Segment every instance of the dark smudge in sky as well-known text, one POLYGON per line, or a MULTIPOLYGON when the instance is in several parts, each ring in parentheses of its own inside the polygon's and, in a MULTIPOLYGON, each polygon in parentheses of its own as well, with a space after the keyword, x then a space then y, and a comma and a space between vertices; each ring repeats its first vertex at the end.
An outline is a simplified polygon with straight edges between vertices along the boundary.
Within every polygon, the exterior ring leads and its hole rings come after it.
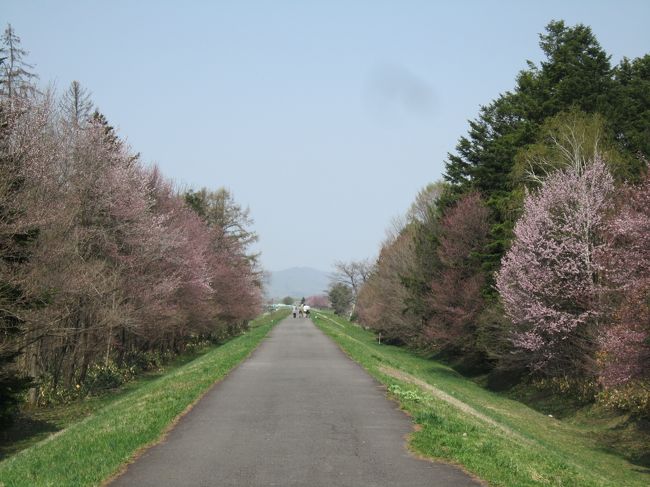
POLYGON ((370 74, 367 86, 366 98, 371 111, 379 115, 395 115, 395 112, 422 117, 428 117, 434 113, 434 95, 433 90, 427 82, 402 66, 391 64, 375 68, 370 74))

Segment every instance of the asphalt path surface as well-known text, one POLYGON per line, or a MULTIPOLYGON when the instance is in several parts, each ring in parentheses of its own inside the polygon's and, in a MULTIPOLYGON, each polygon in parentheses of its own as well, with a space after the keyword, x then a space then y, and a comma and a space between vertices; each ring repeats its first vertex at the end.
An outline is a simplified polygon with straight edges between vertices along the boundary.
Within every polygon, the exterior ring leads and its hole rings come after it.
POLYGON ((307 486, 314 487, 351 486, 475 486, 480 484, 456 467, 415 458, 406 448, 406 436, 414 430, 411 421, 385 394, 385 390, 358 365, 351 360, 308 319, 290 317, 275 327, 253 355, 207 393, 174 428, 163 442, 149 449, 112 483, 111 487, 126 486, 307 486))

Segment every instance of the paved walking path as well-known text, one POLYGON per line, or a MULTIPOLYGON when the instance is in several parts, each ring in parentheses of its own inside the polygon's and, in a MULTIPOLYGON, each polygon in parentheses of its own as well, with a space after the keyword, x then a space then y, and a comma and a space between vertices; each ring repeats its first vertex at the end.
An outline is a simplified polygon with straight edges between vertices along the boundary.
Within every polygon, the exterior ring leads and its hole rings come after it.
POLYGON ((416 459, 405 448, 405 436, 413 430, 410 420, 387 399, 383 390, 362 368, 352 361, 327 337, 307 319, 289 317, 276 327, 251 357, 214 388, 184 417, 163 442, 147 451, 110 486, 175 486, 296 486, 323 487, 346 486, 354 487, 377 486, 474 486, 479 484, 455 467, 416 459))

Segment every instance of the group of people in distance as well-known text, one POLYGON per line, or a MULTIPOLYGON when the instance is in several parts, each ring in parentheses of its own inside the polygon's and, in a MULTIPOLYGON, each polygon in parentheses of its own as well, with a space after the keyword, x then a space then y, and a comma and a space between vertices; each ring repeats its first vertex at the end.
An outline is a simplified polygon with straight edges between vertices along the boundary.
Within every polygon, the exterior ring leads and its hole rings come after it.
POLYGON ((297 316, 302 317, 304 316, 308 318, 310 315, 310 306, 301 304, 300 306, 293 306, 293 318, 296 318, 297 316))

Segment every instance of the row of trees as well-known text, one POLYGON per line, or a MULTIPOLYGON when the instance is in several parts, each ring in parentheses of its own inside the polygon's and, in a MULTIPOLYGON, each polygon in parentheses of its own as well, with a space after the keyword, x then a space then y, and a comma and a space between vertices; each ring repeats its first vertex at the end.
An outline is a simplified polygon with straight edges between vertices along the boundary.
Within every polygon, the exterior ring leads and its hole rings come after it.
POLYGON ((527 377, 600 397, 620 407, 650 416, 650 183, 646 158, 650 153, 650 55, 611 66, 610 59, 587 26, 552 21, 539 41, 546 58, 538 65, 531 63, 518 75, 515 88, 483 107, 447 162, 444 181, 427 186, 418 195, 407 216, 391 231, 369 276, 358 292, 356 308, 360 322, 381 332, 384 339, 447 356, 469 371, 489 371, 492 386, 506 386, 527 377))
POLYGON ((240 330, 258 312, 261 301, 261 282, 256 258, 247 248, 257 237, 251 232, 248 211, 241 208, 227 190, 179 192, 156 168, 143 165, 138 155, 130 150, 100 112, 94 109, 88 93, 75 81, 62 97, 38 91, 18 38, 9 25, 2 39, 0 86, 0 367, 0 416, 7 416, 31 380, 30 400, 35 401, 47 391, 83 389, 91 375, 96 377, 103 368, 143 365, 157 354, 182 352, 188 344, 202 337, 222 338, 240 330))
POLYGON ((303 297, 299 300, 292 298, 294 297, 288 296, 284 297, 281 301, 282 304, 287 305, 293 305, 297 303, 308 306, 316 308, 330 308, 330 303, 328 297, 325 295, 312 295, 307 297, 303 297))

